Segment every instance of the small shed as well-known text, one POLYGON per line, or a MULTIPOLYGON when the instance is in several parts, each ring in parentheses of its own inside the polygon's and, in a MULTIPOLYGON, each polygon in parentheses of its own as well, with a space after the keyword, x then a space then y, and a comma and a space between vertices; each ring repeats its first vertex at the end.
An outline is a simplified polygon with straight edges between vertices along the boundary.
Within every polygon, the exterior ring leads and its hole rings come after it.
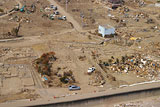
POLYGON ((115 34, 115 28, 107 24, 108 25, 99 25, 98 32, 100 34, 102 34, 102 37, 105 37, 105 35, 110 35, 115 34))

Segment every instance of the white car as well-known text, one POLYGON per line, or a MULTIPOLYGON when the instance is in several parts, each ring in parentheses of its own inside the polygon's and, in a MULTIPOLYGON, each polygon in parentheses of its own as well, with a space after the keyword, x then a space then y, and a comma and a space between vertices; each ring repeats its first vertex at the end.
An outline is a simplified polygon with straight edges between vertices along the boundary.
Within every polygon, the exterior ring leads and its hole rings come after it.
POLYGON ((95 67, 90 67, 92 68, 88 68, 88 73, 92 73, 93 72, 96 70, 95 67))

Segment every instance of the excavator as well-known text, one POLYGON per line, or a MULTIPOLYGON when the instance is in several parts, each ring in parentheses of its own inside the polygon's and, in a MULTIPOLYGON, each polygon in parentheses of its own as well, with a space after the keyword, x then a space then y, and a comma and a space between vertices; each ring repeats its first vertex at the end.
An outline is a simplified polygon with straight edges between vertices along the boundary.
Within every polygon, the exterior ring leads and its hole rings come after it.
POLYGON ((20 12, 25 12, 25 9, 23 9, 27 6, 25 4, 20 10, 20 12))

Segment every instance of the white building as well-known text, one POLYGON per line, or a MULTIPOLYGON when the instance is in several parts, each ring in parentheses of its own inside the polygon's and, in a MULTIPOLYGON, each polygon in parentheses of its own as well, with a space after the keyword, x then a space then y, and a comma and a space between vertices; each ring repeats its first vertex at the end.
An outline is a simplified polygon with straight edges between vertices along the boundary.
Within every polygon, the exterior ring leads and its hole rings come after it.
POLYGON ((102 34, 102 37, 105 37, 105 35, 110 35, 115 34, 115 28, 109 25, 99 25, 98 32, 100 34, 102 34))

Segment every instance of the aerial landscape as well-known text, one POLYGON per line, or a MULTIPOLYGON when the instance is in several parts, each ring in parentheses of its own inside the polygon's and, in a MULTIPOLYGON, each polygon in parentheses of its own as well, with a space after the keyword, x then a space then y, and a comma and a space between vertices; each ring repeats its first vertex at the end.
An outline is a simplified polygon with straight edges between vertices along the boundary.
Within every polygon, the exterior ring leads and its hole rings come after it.
POLYGON ((27 107, 31 106, 64 107, 147 107, 159 107, 160 103, 160 0, 0 0, 0 107, 17 107, 22 106, 27 107))

